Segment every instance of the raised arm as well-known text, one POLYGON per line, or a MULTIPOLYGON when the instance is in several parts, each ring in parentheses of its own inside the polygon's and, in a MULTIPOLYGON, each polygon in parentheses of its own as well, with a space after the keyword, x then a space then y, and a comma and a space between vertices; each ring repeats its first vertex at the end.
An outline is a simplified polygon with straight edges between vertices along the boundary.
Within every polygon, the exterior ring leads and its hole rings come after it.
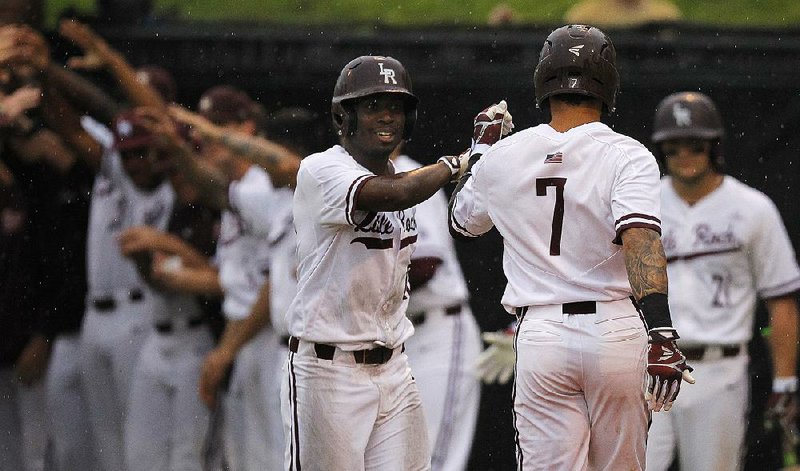
POLYGON ((152 87, 137 80, 137 72, 121 53, 114 49, 100 36, 88 26, 75 20, 63 20, 59 26, 59 33, 82 49, 85 55, 81 57, 73 57, 68 60, 68 65, 74 69, 87 69, 91 70, 103 68, 109 71, 116 80, 118 85, 129 101, 132 106, 164 107, 165 103, 159 93, 152 87))
POLYGON ((177 105, 169 107, 169 113, 174 119, 187 125, 205 140, 212 142, 220 143, 238 155, 263 168, 269 175, 275 187, 294 187, 301 157, 291 150, 281 145, 260 136, 253 136, 240 132, 232 131, 218 126, 201 116, 177 105))

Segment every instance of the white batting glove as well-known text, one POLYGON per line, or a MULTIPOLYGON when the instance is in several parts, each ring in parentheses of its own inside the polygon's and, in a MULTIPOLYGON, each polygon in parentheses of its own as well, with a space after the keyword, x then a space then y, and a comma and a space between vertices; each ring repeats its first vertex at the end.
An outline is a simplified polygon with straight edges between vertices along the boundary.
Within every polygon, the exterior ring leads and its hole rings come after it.
POLYGON ((494 332, 487 332, 482 334, 482 339, 490 345, 479 356, 475 365, 475 373, 485 384, 492 384, 496 382, 499 384, 506 384, 513 376, 515 364, 515 354, 513 344, 514 334, 507 329, 494 332))
POLYGON ((474 120, 474 125, 472 143, 469 155, 485 153, 490 147, 512 131, 514 126, 511 114, 507 109, 507 104, 505 100, 502 100, 498 103, 492 105, 485 109, 476 116, 474 120))
POLYGON ((447 165, 451 172, 452 177, 450 181, 454 182, 458 181, 468 168, 469 160, 469 149, 456 156, 442 156, 437 160, 447 165))

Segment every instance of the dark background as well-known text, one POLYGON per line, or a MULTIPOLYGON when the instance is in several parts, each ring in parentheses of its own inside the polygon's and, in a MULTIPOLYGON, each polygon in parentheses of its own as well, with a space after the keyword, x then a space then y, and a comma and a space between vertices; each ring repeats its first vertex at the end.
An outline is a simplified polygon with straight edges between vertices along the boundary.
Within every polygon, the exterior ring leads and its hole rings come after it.
MULTIPOLYGON (((489 104, 506 98, 518 130, 545 121, 545 114, 535 109, 533 97, 533 72, 543 40, 553 28, 549 26, 502 29, 483 28, 457 29, 450 27, 418 29, 319 27, 310 28, 262 25, 178 24, 127 28, 98 26, 98 31, 136 65, 159 64, 173 72, 179 85, 178 101, 193 108, 200 94, 213 84, 233 84, 246 90, 270 111, 285 106, 305 106, 328 118, 332 88, 341 68, 354 57, 365 54, 392 55, 409 69, 420 101, 418 124, 407 152, 420 162, 431 162, 443 154, 458 153, 468 145, 474 115, 489 104)), ((615 115, 606 120, 614 129, 649 145, 653 108, 664 96, 675 91, 700 90, 715 99, 726 123, 726 160, 731 174, 769 195, 777 203, 796 248, 800 237, 800 205, 798 201, 798 153, 800 146, 798 75, 800 68, 800 30, 711 29, 689 25, 652 25, 636 30, 607 31, 616 45, 622 84, 615 115)), ((498 303, 505 284, 501 266, 501 240, 495 232, 469 245, 457 245, 471 291, 473 309, 483 330, 492 331, 505 327, 511 320, 498 303)), ((514 469, 511 388, 507 386, 485 386, 470 469, 485 471, 514 469)), ((763 402, 770 386, 770 363, 759 334, 753 344, 753 418, 749 438, 748 469, 776 469, 777 445, 775 437, 766 437, 760 427, 763 402)), ((763 308, 758 315, 756 330, 766 321, 763 308)), ((56 55, 73 51, 56 47, 56 55)))

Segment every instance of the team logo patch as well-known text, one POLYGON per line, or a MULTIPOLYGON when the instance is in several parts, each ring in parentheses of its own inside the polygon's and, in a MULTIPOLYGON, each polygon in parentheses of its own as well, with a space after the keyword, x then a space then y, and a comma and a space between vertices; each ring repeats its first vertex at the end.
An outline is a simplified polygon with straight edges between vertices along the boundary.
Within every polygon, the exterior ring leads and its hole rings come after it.
POLYGON ((380 70, 379 74, 384 77, 384 83, 387 84, 391 83, 396 85, 397 83, 395 76, 395 70, 388 68, 384 68, 384 65, 381 61, 379 64, 380 70))
POLYGON ((555 152, 557 153, 549 154, 547 155, 544 161, 545 164, 552 163, 562 163, 563 161, 563 153, 561 152, 555 152))
POLYGON ((577 57, 581 56, 580 55, 581 49, 585 46, 583 45, 579 45, 569 48, 569 52, 573 54, 577 57))
POLYGON ((684 127, 685 126, 691 126, 692 123, 691 110, 681 104, 675 104, 672 111, 677 127, 678 126, 684 127))

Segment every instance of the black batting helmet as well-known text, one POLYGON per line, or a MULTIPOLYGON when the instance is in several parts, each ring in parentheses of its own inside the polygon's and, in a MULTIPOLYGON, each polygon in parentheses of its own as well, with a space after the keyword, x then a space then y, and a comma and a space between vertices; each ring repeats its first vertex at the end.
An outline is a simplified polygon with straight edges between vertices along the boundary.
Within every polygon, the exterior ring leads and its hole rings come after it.
POLYGON ((609 37, 599 29, 585 25, 567 25, 554 30, 546 39, 540 54, 540 59, 534 74, 535 90, 537 107, 542 107, 546 99, 552 96, 562 94, 575 94, 589 96, 600 99, 609 113, 614 111, 616 95, 618 91, 620 79, 616 67, 616 54, 615 49, 609 37))
POLYGON ((418 98, 413 94, 410 76, 400 62, 392 57, 378 56, 361 56, 351 61, 342 69, 334 89, 331 108, 334 127, 340 135, 351 135, 355 132, 357 125, 357 119, 353 108, 350 103, 354 100, 380 93, 398 93, 404 98, 405 104, 404 108, 406 116, 403 138, 407 140, 411 135, 416 121, 418 98))
MULTIPOLYGON (((724 170, 724 161, 721 142, 724 135, 724 129, 721 116, 714 102, 707 95, 697 92, 679 92, 667 96, 657 105, 654 118, 654 129, 651 139, 656 145, 668 140, 681 139, 700 139, 712 142, 711 155, 712 166, 719 171, 724 170)), ((656 152, 661 153, 660 148, 656 152)))

